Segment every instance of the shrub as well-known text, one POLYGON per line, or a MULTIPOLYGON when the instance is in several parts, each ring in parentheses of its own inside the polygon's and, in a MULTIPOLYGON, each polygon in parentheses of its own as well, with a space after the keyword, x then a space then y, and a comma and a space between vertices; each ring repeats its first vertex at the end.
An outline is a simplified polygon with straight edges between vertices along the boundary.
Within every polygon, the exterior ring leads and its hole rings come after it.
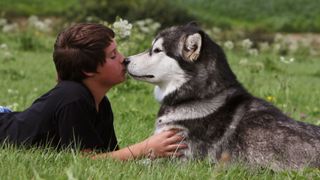
POLYGON ((92 20, 98 19, 103 20, 110 22, 114 22, 116 17, 118 16, 122 17, 131 21, 149 18, 153 19, 158 22, 165 27, 170 25, 177 24, 182 24, 195 19, 187 11, 173 2, 168 0, 156 1, 158 0, 138 0, 134 1, 130 0, 115 1, 107 0, 94 0, 90 1, 81 1, 80 6, 75 6, 71 9, 67 15, 68 20, 76 21, 84 21, 88 17, 93 17, 92 20))

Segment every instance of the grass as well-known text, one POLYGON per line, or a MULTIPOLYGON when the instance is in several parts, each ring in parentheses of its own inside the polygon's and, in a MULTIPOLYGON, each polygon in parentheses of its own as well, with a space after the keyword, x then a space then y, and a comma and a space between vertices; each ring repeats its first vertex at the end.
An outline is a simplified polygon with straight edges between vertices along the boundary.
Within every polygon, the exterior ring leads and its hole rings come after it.
MULTIPOLYGON (((313 179, 320 176, 320 170, 314 169, 304 169, 300 171, 292 171, 276 172, 266 169, 249 169, 241 165, 235 165, 225 168, 211 164, 207 161, 192 161, 185 164, 171 160, 160 160, 149 163, 143 160, 126 162, 120 162, 108 159, 102 160, 93 160, 83 157, 77 152, 58 152, 48 149, 24 149, 9 146, 0 149, 0 179, 233 179, 237 178, 244 179, 313 179)), ((250 65, 239 65, 239 60, 246 56, 239 52, 228 50, 226 52, 231 66, 244 86, 255 95, 265 99, 269 96, 274 97, 273 103, 294 118, 307 122, 319 124, 320 120, 320 83, 319 72, 320 62, 318 57, 300 56, 291 64, 284 64, 280 62, 278 56, 271 54, 262 54, 256 57, 249 57, 248 62, 262 62, 266 65, 264 69, 256 70, 250 65)), ((6 60, 0 58, 0 104, 12 106, 18 110, 22 110, 29 106, 38 97, 50 89, 55 85, 55 71, 51 56, 50 47, 46 47, 42 50, 27 51, 19 49, 19 42, 14 37, 0 36, 3 42, 7 42, 13 58, 6 60)), ((115 87, 107 94, 111 101, 114 112, 116 133, 121 147, 135 143, 149 136, 153 132, 154 122, 159 105, 152 96, 153 86, 129 79, 124 83, 115 87)), ((54 39, 47 36, 45 44, 53 44, 54 39)))
POLYGON ((2 16, 6 14, 10 16, 21 16, 40 15, 44 16, 48 15, 50 16, 55 15, 62 15, 72 7, 77 5, 78 1, 79 0, 67 0, 69 1, 59 0, 52 1, 46 0, 24 0, 26 1, 20 0, 2 0, 0 3, 0 10, 1 14, 0 15, 2 16))
POLYGON ((109 159, 97 160, 94 161, 85 157, 81 157, 81 154, 74 152, 57 152, 50 150, 28 149, 17 149, 12 147, 8 147, 2 151, 0 157, 1 179, 233 179, 237 178, 244 179, 277 179, 281 180, 286 179, 316 179, 320 174, 319 170, 313 169, 305 169, 302 171, 294 171, 276 172, 266 169, 250 169, 240 165, 234 165, 227 168, 222 166, 213 166, 207 161, 196 161, 184 163, 166 160, 158 160, 148 163, 142 160, 138 161, 125 162, 121 162, 109 159))

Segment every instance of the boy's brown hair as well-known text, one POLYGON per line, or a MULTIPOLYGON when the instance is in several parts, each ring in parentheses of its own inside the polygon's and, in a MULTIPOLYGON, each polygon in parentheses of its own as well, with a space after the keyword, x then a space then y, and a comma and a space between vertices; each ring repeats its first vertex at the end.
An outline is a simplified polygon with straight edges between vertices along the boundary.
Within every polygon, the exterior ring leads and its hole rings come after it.
POLYGON ((58 75, 58 80, 69 80, 81 82, 86 76, 83 72, 96 72, 97 67, 100 63, 101 66, 105 61, 105 48, 109 46, 113 39, 115 35, 113 31, 109 28, 101 24, 89 23, 81 23, 72 26, 61 32, 58 36, 54 45, 53 58, 58 75))

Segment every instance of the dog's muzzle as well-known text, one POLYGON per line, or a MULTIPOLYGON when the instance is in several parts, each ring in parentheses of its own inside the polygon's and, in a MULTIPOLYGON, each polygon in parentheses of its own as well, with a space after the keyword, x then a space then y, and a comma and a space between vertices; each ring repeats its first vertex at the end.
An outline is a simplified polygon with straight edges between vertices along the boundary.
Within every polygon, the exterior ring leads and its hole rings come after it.
POLYGON ((129 58, 125 58, 123 62, 123 63, 126 67, 130 62, 130 59, 129 58))
POLYGON ((128 74, 134 78, 142 79, 149 78, 154 78, 154 76, 152 75, 137 75, 133 74, 128 71, 128 66, 131 60, 129 59, 131 58, 125 58, 123 62, 123 63, 126 67, 128 74))
POLYGON ((129 72, 128 74, 133 77, 136 78, 141 78, 139 79, 144 78, 154 78, 154 76, 152 75, 142 75, 140 76, 132 74, 129 72))

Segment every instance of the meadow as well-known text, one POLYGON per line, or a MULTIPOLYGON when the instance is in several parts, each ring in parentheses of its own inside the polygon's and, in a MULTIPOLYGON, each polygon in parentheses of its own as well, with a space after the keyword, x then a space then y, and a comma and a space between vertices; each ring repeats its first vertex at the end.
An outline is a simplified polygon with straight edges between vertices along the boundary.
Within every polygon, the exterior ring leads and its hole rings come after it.
MULTIPOLYGON (((244 87, 254 95, 267 100, 295 119, 314 124, 320 125, 320 56, 316 38, 302 35, 301 41, 294 41, 285 33, 276 33, 274 28, 265 40, 254 41, 249 37, 247 32, 239 31, 243 26, 233 29, 223 30, 216 26, 209 23, 204 26, 206 32, 224 48, 231 67, 244 87)), ((320 170, 308 168, 296 171, 288 171, 276 172, 269 169, 256 168, 252 169, 238 164, 225 167, 218 164, 214 165, 206 160, 183 163, 172 159, 160 159, 152 162, 144 159, 121 162, 110 159, 94 160, 84 156, 79 151, 64 151, 58 152, 52 149, 26 148, 19 148, 4 144, 0 150, 0 179, 282 179, 316 179, 320 177, 320 170)), ((26 11, 27 16, 24 22, 15 24, 14 20, 0 24, 0 78, 0 105, 7 106, 16 111, 21 111, 28 107, 38 97, 52 88, 56 83, 56 75, 52 57, 52 50, 56 34, 55 28, 62 29, 65 25, 48 18, 31 16, 26 11)), ((155 120, 159 105, 153 97, 153 86, 145 83, 136 81, 128 77, 127 81, 111 89, 107 94, 113 108, 115 120, 115 128, 120 147, 124 147, 142 140, 146 138, 152 134, 155 120)), ((160 26, 157 22, 149 19, 128 22, 120 19, 115 22, 101 22, 115 29, 120 51, 126 56, 140 52, 149 47, 153 36, 160 26)), ((46 12, 51 11, 57 13, 54 9, 42 9, 46 12)), ((10 10, 11 5, 1 6, 10 10)), ((21 6, 21 12, 26 8, 21 6)), ((188 6, 191 1, 186 1, 188 6)), ((203 13, 201 17, 207 17, 203 13)), ((259 23, 254 27, 260 27, 259 23)))

